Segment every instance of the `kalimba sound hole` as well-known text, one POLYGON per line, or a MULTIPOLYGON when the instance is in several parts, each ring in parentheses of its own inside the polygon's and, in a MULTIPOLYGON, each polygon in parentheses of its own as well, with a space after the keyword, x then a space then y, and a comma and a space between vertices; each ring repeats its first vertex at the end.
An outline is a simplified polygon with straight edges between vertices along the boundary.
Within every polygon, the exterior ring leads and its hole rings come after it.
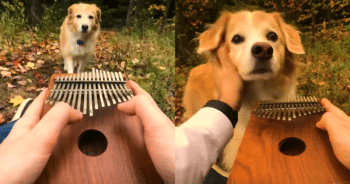
POLYGON ((79 137, 78 140, 78 146, 80 151, 84 154, 88 156, 97 156, 102 154, 107 148, 107 140, 105 136, 102 132, 99 131, 94 129, 84 131, 79 137))
POLYGON ((304 152, 306 148, 306 144, 301 139, 294 137, 290 137, 283 139, 279 144, 279 148, 280 152, 286 155, 290 156, 294 156, 299 155, 304 152))

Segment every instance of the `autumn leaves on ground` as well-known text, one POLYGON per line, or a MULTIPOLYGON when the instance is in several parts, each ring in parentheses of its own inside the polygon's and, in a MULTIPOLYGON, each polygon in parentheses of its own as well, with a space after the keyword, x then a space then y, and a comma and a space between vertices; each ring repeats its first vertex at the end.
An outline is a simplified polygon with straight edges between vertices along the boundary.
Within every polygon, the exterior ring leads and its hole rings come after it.
MULTIPOLYGON (((115 31, 101 31, 96 45, 95 60, 86 65, 86 71, 96 68, 113 71, 117 70, 126 71, 131 79, 136 81, 143 87, 152 83, 158 87, 168 91, 169 86, 174 86, 174 81, 169 78, 174 78, 174 30, 170 28, 166 33, 159 34, 151 30, 142 36, 133 34, 123 30, 119 32, 115 31), (162 80, 157 77, 159 77, 164 76, 163 81, 150 81, 153 80, 162 80)), ((66 73, 63 69, 63 60, 60 54, 58 39, 45 39, 39 38, 32 31, 27 31, 26 34, 30 39, 26 40, 22 43, 15 41, 8 44, 4 44, 0 49, 0 123, 9 122, 14 115, 20 103, 27 98, 35 98, 40 89, 47 86, 51 75, 55 73, 66 73)), ((156 101, 168 115, 174 114, 173 101, 174 89, 169 89, 170 93, 155 89, 148 88, 148 91, 154 95, 162 95, 156 101)))

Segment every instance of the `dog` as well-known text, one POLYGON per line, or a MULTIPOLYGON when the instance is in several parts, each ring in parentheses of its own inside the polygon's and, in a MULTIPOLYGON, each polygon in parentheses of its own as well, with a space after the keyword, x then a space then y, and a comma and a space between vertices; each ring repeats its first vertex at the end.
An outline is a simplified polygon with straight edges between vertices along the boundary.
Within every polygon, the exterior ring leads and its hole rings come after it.
POLYGON ((80 73, 84 68, 86 62, 92 59, 94 52, 96 42, 99 32, 100 28, 101 16, 101 10, 94 4, 85 4, 81 3, 71 5, 68 9, 68 15, 65 19, 60 29, 60 48, 62 56, 64 60, 64 69, 69 73, 74 73, 74 67, 78 64, 77 73, 80 73))
POLYGON ((225 148, 221 155, 213 167, 219 174, 228 177, 233 164, 252 110, 257 101, 266 100, 276 100, 295 96, 296 92, 297 77, 304 65, 293 60, 293 54, 305 54, 298 31, 290 25, 286 24, 279 13, 268 13, 261 11, 240 11, 235 13, 223 12, 217 21, 206 31, 198 36, 199 46, 197 52, 205 55, 208 60, 206 64, 199 65, 191 70, 185 89, 183 99, 183 105, 185 112, 183 116, 184 120, 188 119, 204 106, 206 102, 212 99, 218 99, 218 94, 215 83, 214 67, 213 63, 218 61, 217 51, 218 47, 226 44, 229 49, 228 57, 236 67, 244 83, 244 93, 242 101, 242 106, 239 112, 237 125, 234 129, 234 136, 225 148))

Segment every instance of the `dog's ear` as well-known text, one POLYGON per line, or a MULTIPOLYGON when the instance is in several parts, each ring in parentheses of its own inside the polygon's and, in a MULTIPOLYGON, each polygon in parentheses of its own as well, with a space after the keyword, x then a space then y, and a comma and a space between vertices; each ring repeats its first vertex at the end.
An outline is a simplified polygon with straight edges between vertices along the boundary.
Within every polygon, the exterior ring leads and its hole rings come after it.
POLYGON ((282 30, 286 40, 286 44, 287 48, 291 53, 298 54, 304 54, 305 52, 303 48, 299 34, 300 32, 296 30, 293 26, 286 24, 283 20, 280 14, 281 13, 273 13, 274 18, 276 19, 280 26, 282 30))
POLYGON ((74 17, 74 15, 73 15, 76 4, 71 5, 68 9, 68 16, 71 21, 74 17))
POLYGON ((101 21, 101 9, 99 7, 98 8, 96 4, 92 4, 92 5, 96 11, 96 17, 95 21, 96 19, 96 24, 99 24, 101 21))
POLYGON ((197 52, 200 54, 204 53, 204 52, 212 50, 217 48, 218 47, 223 35, 224 35, 226 29, 226 25, 229 19, 231 13, 227 12, 223 12, 225 13, 222 13, 218 20, 211 26, 211 28, 202 33, 198 38, 199 40, 199 46, 197 52))

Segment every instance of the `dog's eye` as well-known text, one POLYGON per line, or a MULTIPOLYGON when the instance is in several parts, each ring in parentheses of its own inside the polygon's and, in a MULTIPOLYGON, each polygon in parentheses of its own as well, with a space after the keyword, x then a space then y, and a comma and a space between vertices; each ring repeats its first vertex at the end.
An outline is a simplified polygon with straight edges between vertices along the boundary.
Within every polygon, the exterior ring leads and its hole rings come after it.
POLYGON ((90 14, 89 19, 93 19, 93 15, 92 17, 90 14))
POLYGON ((232 38, 232 42, 236 44, 238 44, 244 41, 244 37, 243 37, 239 35, 236 35, 232 38))
POLYGON ((78 15, 75 17, 80 18, 81 18, 81 15, 78 15))
POLYGON ((272 41, 275 42, 278 38, 277 34, 273 32, 269 32, 267 35, 267 38, 272 41))

